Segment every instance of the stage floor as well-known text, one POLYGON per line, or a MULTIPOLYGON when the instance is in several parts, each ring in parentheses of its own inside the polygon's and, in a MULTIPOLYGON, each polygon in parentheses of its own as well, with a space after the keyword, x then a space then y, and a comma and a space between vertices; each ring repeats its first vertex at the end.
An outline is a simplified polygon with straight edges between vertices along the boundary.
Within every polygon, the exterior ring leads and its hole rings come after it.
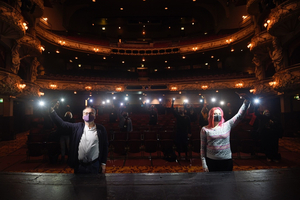
POLYGON ((0 194, 1 200, 15 200, 30 199, 54 200, 82 199, 87 200, 98 199, 162 199, 166 200, 181 199, 199 199, 203 200, 208 199, 212 200, 223 199, 236 200, 234 199, 249 200, 257 199, 270 200, 300 200, 300 168, 291 168, 289 169, 275 169, 244 171, 224 172, 196 173, 183 173, 121 174, 89 175, 60 174, 48 173, 14 173, 0 172, 0 194))

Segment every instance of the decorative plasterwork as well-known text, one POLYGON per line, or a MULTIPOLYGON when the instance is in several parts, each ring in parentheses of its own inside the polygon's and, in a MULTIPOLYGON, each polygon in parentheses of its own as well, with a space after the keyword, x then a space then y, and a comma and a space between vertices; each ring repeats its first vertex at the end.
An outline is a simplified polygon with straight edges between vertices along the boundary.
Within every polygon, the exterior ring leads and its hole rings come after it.
POLYGON ((191 53, 197 51, 205 51, 223 48, 227 46, 238 42, 248 37, 254 33, 254 25, 250 23, 250 25, 235 33, 229 36, 205 42, 197 43, 189 45, 181 46, 177 46, 166 48, 126 48, 122 48, 108 47, 97 45, 79 42, 72 40, 67 39, 61 36, 59 36, 45 29, 38 25, 37 25, 36 29, 38 36, 56 45, 62 46, 63 48, 70 49, 77 51, 86 52, 97 54, 109 54, 132 55, 141 55, 140 53, 134 53, 135 51, 138 52, 144 51, 142 55, 158 55, 181 53, 191 53), (113 53, 112 49, 116 50, 113 53), (132 53, 127 53, 129 51, 132 53), (119 51, 122 50, 122 52, 119 51))
POLYGON ((196 83, 181 83, 175 84, 177 83, 172 83, 169 87, 169 88, 173 87, 177 87, 177 91, 192 90, 212 90, 225 89, 244 88, 253 88, 254 86, 254 82, 257 80, 254 78, 249 78, 247 79, 240 80, 238 79, 227 80, 209 81, 204 81, 196 83))
POLYGON ((222 38, 210 41, 198 43, 192 45, 182 46, 180 48, 180 53, 186 53, 198 51, 206 51, 216 49, 223 48, 227 46, 238 42, 248 37, 254 33, 254 25, 251 24, 243 29, 229 36, 222 38))
POLYGON ((0 32, 1 30, 1 35, 7 38, 16 39, 18 39, 24 36, 26 30, 25 28, 27 27, 27 23, 24 19, 22 15, 14 8, 7 4, 2 1, 0 1, 0 21, 1 27, 0 32), (3 25, 6 23, 8 25, 3 25))
POLYGON ((275 88, 272 88, 269 84, 269 82, 272 80, 264 80, 262 81, 257 81, 253 83, 253 86, 254 90, 253 94, 258 95, 277 94, 278 92, 273 89, 275 88))
POLYGON ((300 64, 298 64, 294 66, 278 72, 273 76, 273 80, 274 80, 276 84, 273 85, 274 89, 280 92, 287 90, 291 90, 295 89, 295 87, 300 86, 300 64))
POLYGON ((23 80, 18 76, 14 74, 8 72, 2 71, 0 71, 0 94, 3 95, 11 95, 15 96, 22 93, 25 88, 23 89, 19 87, 17 85, 24 84, 23 80))
POLYGON ((289 20, 293 18, 294 19, 298 19, 300 12, 300 1, 296 0, 292 1, 287 1, 278 6, 272 10, 269 16, 268 20, 270 20, 270 21, 267 28, 268 32, 272 35, 277 36, 280 31, 277 30, 279 26, 285 23, 289 20))
POLYGON ((105 47, 97 45, 90 44, 78 42, 76 41, 67 39, 61 36, 55 34, 42 28, 41 26, 37 25, 36 28, 36 32, 39 36, 40 37, 56 45, 62 46, 64 48, 82 52, 87 52, 91 53, 92 52, 96 54, 110 54, 111 50, 109 47, 105 47))
POLYGON ((267 31, 263 31, 253 36, 251 40, 250 51, 253 53, 261 53, 266 52, 268 46, 272 45, 273 36, 270 35, 267 31))
MULTIPOLYGON (((70 81, 71 82, 61 81, 56 81, 42 80, 40 79, 35 82, 42 88, 45 89, 64 90, 84 91, 116 91, 116 88, 120 87, 120 85, 108 84, 97 84, 88 82, 84 82, 78 83, 70 81), (52 87, 55 85, 57 87, 52 87)), ((123 87, 120 88, 124 88, 124 85, 123 87)))
POLYGON ((29 82, 25 82, 26 86, 22 91, 21 93, 16 96, 19 97, 35 97, 39 96, 40 85, 39 87, 37 84, 29 82))
POLYGON ((35 37, 32 35, 28 33, 26 33, 26 35, 20 39, 19 38, 18 42, 21 46, 21 47, 25 47, 30 50, 28 50, 28 51, 23 48, 23 52, 27 55, 27 54, 32 57, 36 56, 40 56, 42 53, 41 44, 40 40, 35 37))

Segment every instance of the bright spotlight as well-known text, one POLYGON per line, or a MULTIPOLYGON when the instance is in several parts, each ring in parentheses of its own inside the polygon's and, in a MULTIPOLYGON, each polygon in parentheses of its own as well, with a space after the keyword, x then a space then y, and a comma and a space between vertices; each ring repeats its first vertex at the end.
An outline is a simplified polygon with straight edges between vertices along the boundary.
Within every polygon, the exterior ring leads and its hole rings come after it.
POLYGON ((203 99, 200 99, 201 104, 203 101, 203 99))
POLYGON ((211 101, 214 102, 216 101, 216 98, 212 98, 211 101))
POLYGON ((163 101, 161 100, 163 99, 159 98, 159 102, 163 101))
POLYGON ((143 99, 141 98, 140 96, 139 100, 143 99))
POLYGON ((125 101, 128 101, 128 97, 125 97, 125 101))
POLYGON ((188 103, 188 99, 184 99, 184 103, 188 103))
POLYGON ((114 101, 116 98, 117 97, 113 97, 114 101))
POLYGON ((61 98, 61 102, 64 102, 64 98, 61 98))
POLYGON ((175 101, 175 98, 172 99, 175 101))
POLYGON ((150 102, 148 98, 146 101, 146 103, 149 103, 150 102))
POLYGON ((88 100, 91 102, 93 102, 93 99, 88 100))
POLYGON ((44 101, 40 101, 39 104, 40 106, 44 106, 45 104, 45 102, 44 101))
POLYGON ((123 106, 123 103, 120 103, 121 106, 123 106))
POLYGON ((224 101, 220 101, 220 105, 224 105, 226 103, 224 101))
POLYGON ((105 104, 105 101, 102 101, 102 104, 105 104))
POLYGON ((110 103, 110 100, 108 99, 105 101, 108 103, 110 103))
POLYGON ((254 103, 257 104, 261 101, 258 99, 254 99, 254 103))

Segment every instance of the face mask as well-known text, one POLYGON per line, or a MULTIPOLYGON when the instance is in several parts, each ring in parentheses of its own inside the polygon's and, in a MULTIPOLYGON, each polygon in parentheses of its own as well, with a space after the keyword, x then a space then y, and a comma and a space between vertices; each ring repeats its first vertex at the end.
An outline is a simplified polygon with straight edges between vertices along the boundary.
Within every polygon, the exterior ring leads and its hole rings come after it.
POLYGON ((87 114, 89 115, 84 115, 83 117, 84 121, 89 122, 90 122, 94 121, 95 117, 93 115, 87 114))
POLYGON ((222 117, 220 116, 222 115, 218 115, 214 116, 214 121, 216 122, 220 122, 222 117))

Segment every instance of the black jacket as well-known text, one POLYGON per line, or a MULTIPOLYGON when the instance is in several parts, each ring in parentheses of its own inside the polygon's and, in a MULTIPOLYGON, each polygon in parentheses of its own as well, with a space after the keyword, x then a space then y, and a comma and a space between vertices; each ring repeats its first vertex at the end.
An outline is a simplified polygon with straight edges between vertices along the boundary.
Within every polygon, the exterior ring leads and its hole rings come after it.
MULTIPOLYGON (((63 121, 57 114, 55 111, 50 114, 50 116, 54 122, 57 126, 61 126, 63 128, 69 129, 71 130, 70 141, 70 149, 68 157, 68 165, 72 168, 77 168, 79 164, 78 155, 78 150, 80 141, 84 130, 85 125, 86 124, 82 122, 76 123, 71 123, 63 121)), ((101 125, 97 124, 96 125, 97 132, 99 144, 99 158, 100 163, 106 163, 107 159, 108 151, 108 144, 107 133, 105 127, 101 125)))

